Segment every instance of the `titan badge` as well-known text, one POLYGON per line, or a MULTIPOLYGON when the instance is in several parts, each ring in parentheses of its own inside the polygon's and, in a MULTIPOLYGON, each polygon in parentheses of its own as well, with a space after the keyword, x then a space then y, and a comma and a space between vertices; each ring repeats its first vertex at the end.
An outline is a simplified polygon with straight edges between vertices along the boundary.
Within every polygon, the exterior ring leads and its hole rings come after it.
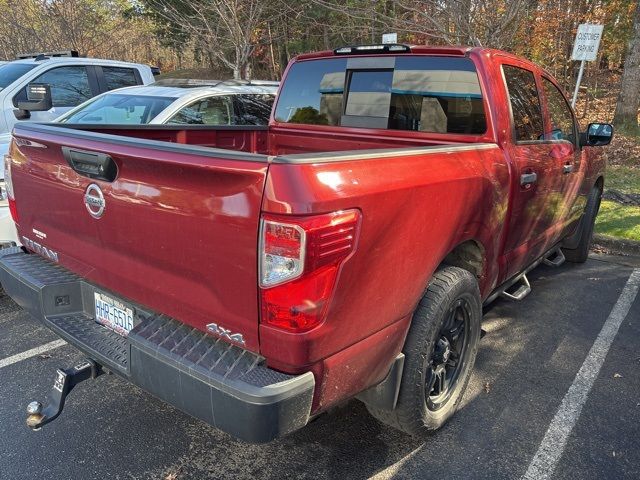
POLYGON ((22 236, 23 244, 29 249, 54 262, 58 263, 58 253, 32 240, 25 236, 22 236))

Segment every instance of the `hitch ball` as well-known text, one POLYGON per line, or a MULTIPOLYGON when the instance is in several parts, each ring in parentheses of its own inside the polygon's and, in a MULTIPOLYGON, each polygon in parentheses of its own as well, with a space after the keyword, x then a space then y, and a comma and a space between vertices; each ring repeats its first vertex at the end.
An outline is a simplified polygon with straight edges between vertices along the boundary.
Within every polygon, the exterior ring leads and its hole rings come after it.
POLYGON ((29 415, 40 414, 42 411, 42 404, 37 401, 33 401, 28 404, 27 408, 27 412, 29 415))
POLYGON ((43 407, 41 403, 37 401, 33 401, 27 406, 27 410, 28 416, 26 422, 28 427, 34 430, 39 430, 39 426, 43 419, 42 410, 43 407))

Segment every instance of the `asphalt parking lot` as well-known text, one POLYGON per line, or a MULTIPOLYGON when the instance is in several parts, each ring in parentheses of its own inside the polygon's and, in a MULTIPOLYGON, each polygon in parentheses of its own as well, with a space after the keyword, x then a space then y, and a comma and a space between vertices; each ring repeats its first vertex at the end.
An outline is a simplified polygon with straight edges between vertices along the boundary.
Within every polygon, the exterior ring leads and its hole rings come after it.
POLYGON ((523 478, 543 478, 545 470, 557 479, 640 479, 640 295, 635 295, 640 274, 640 262, 599 256, 580 266, 540 267, 529 275, 534 292, 519 303, 498 300, 485 312, 484 331, 475 372, 459 412, 446 427, 423 443, 376 422, 358 401, 351 401, 318 418, 304 429, 268 445, 246 445, 166 405, 116 377, 107 376, 79 385, 68 399, 63 416, 36 433, 25 427, 25 407, 31 400, 44 398, 51 386, 56 367, 72 366, 83 357, 69 345, 43 347, 43 352, 24 359, 17 355, 56 340, 56 336, 33 320, 4 295, 0 299, 0 479, 126 479, 130 478, 177 479, 230 478, 523 478))

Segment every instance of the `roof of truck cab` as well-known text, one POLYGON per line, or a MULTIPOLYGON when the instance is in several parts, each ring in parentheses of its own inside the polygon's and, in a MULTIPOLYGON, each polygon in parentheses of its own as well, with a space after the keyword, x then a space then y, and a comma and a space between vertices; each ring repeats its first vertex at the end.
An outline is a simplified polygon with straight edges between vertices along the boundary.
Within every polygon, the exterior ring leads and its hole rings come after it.
MULTIPOLYGON (((464 56, 473 50, 482 50, 482 47, 456 46, 440 46, 418 45, 405 45, 410 48, 410 52, 398 52, 380 53, 373 52, 369 55, 400 55, 423 54, 447 55, 458 56, 464 56)), ((321 51, 301 54, 296 57, 296 60, 304 60, 316 58, 331 57, 340 57, 361 56, 368 55, 364 53, 347 54, 341 55, 337 54, 332 50, 321 51)), ((359 45, 352 45, 354 47, 359 45)), ((350 45, 344 45, 346 47, 350 45)))
POLYGON ((10 63, 32 64, 39 65, 66 64, 86 64, 90 65, 95 64, 101 64, 121 66, 129 66, 127 67, 136 66, 150 68, 146 65, 137 63, 127 62, 116 60, 92 58, 80 57, 48 57, 44 59, 38 60, 34 58, 21 59, 11 60, 10 63))

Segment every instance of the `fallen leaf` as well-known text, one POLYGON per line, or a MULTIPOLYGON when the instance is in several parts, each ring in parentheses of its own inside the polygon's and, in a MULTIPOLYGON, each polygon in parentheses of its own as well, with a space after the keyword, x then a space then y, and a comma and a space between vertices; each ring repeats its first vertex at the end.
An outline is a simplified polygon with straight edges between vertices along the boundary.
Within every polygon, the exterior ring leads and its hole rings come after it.
POLYGON ((488 382, 486 382, 484 386, 485 393, 490 393, 491 388, 491 384, 488 382))
POLYGON ((624 377, 622 375, 618 373, 614 373, 613 378, 620 378, 624 377))
POLYGON ((52 356, 49 354, 41 354, 40 353, 39 358, 44 359, 50 359, 52 356))

